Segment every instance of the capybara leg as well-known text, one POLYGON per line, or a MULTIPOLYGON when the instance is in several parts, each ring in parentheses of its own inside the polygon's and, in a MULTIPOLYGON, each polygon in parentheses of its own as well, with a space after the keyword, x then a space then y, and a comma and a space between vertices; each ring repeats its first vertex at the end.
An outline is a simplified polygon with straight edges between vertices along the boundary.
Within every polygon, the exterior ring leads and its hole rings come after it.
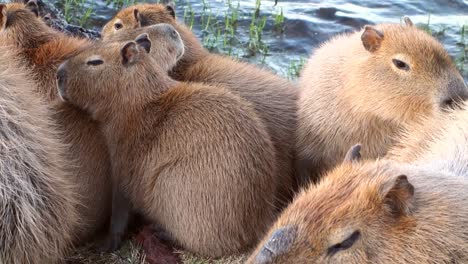
POLYGON ((112 197, 112 212, 110 222, 110 228, 105 242, 100 251, 110 252, 117 251, 120 247, 122 242, 122 238, 124 235, 129 221, 131 210, 131 205, 130 201, 117 185, 114 185, 112 197))

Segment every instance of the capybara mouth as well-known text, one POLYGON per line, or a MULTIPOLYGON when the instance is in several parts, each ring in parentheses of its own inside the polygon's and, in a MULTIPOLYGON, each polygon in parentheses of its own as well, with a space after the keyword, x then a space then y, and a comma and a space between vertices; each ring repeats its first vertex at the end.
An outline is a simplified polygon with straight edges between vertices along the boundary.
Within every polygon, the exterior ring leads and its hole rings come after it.
POLYGON ((462 109, 464 104, 466 101, 466 99, 459 97, 455 97, 457 98, 448 98, 442 101, 441 103, 441 107, 443 111, 449 111, 462 109))
POLYGON ((181 50, 179 50, 176 60, 177 58, 177 62, 178 61, 184 56, 185 52, 183 45, 181 50))

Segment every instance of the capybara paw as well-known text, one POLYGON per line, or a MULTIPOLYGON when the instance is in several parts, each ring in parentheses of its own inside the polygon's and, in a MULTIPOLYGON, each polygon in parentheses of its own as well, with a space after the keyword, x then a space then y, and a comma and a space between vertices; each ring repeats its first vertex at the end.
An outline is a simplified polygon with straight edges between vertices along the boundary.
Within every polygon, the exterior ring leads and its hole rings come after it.
POLYGON ((98 244, 97 251, 100 253, 111 253, 116 251, 120 248, 122 243, 122 239, 121 236, 117 235, 109 235, 99 246, 98 244))

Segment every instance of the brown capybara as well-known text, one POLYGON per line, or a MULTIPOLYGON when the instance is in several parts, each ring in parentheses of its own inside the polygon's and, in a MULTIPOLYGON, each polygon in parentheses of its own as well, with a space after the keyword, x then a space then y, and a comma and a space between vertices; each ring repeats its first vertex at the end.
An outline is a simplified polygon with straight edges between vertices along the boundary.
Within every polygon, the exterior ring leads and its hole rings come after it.
POLYGON ((31 76, 37 83, 36 92, 43 96, 50 106, 54 110, 53 117, 62 133, 65 140, 69 147, 66 159, 74 160, 74 166, 70 168, 70 173, 75 179, 81 198, 79 211, 81 222, 84 227, 77 236, 76 243, 82 243, 92 238, 106 223, 110 210, 111 200, 110 165, 106 147, 97 125, 86 113, 71 105, 61 102, 57 97, 55 77, 58 66, 67 58, 90 44, 88 40, 83 40, 67 36, 48 27, 37 15, 37 5, 35 1, 30 1, 26 4, 13 3, 9 4, 0 4, 0 16, 1 20, 0 35, 0 45, 4 50, 8 44, 19 50, 19 55, 32 72, 31 76))
POLYGON ((10 45, 18 47, 21 51, 21 55, 33 69, 35 80, 39 83, 38 88, 38 92, 43 95, 50 101, 57 99, 55 83, 55 75, 58 65, 66 59, 76 53, 83 48, 92 44, 89 40, 71 37, 63 33, 57 31, 47 26, 37 14, 38 7, 35 0, 31 0, 24 4, 18 3, 0 4, 1 12, 0 43, 1 46, 10 45))
MULTIPOLYGON (((361 162, 348 160, 333 170, 316 185, 301 193, 274 225, 269 233, 246 263, 253 264, 284 263, 336 263, 357 264, 368 263, 377 264, 468 263, 468 229, 468 193, 467 170, 467 125, 465 117, 463 143, 465 151, 442 153, 438 156, 449 154, 445 158, 452 160, 450 166, 435 167, 430 165, 440 158, 435 156, 433 160, 424 157, 419 161, 408 163, 386 160, 361 162)), ((454 139, 461 139, 457 134, 454 139)))
POLYGON ((72 176, 68 174, 67 167, 71 165, 69 161, 65 159, 67 148, 63 143, 52 119, 51 114, 44 101, 35 96, 33 91, 35 83, 28 79, 31 75, 26 68, 22 68, 17 60, 18 55, 6 49, 0 53, 0 216, 0 263, 17 264, 25 264, 61 263, 65 256, 69 251, 80 220, 75 207, 79 201, 72 176))
POLYGON ((222 87, 213 87, 201 84, 177 82, 169 77, 167 73, 176 64, 184 49, 182 41, 173 27, 167 24, 160 24, 151 27, 159 32, 158 36, 145 34, 138 36, 135 41, 120 43, 106 43, 86 50, 62 64, 57 72, 59 92, 63 99, 87 111, 101 124, 110 154, 115 186, 109 245, 111 250, 117 248, 125 228, 129 213, 132 208, 163 228, 182 247, 197 254, 210 257, 217 257, 239 253, 255 245, 272 222, 275 214, 275 193, 279 184, 275 162, 275 150, 266 129, 250 104, 222 87), (155 53, 149 54, 152 48, 158 49, 159 58, 155 58, 155 53))
POLYGON ((316 180, 320 175, 338 164, 349 147, 357 142, 366 142, 362 150, 364 156, 370 159, 384 156, 399 134, 402 127, 412 123, 421 117, 433 115, 443 109, 451 106, 455 101, 468 99, 468 90, 462 77, 449 56, 437 40, 416 27, 406 18, 406 25, 389 24, 368 26, 356 33, 340 35, 327 42, 314 53, 302 73, 298 115, 298 138, 297 142, 299 177, 305 181, 316 180))
POLYGON ((133 39, 142 32, 133 28, 137 28, 162 23, 172 24, 180 34, 185 44, 185 53, 171 73, 171 77, 179 81, 201 82, 215 85, 219 84, 252 104, 256 113, 265 124, 276 149, 278 169, 281 176, 281 188, 277 196, 279 200, 279 206, 290 200, 294 183, 293 172, 294 146, 297 117, 297 102, 298 90, 292 83, 269 72, 247 63, 240 62, 225 56, 209 53, 187 26, 176 21, 174 9, 171 5, 153 4, 140 4, 123 9, 115 17, 104 26, 102 33, 104 40, 109 41, 133 39))

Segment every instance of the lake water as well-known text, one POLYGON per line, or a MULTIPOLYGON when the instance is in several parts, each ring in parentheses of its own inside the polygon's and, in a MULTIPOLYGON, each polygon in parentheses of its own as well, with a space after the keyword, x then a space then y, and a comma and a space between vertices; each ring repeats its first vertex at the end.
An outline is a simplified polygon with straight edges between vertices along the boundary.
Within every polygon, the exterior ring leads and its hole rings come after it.
MULTIPOLYGON (((279 0, 276 6, 274 0, 249 1, 223 0, 177 0, 176 11, 178 18, 191 25, 204 44, 213 51, 232 55, 266 66, 285 76, 292 76, 300 65, 319 44, 338 33, 357 29, 366 24, 389 22, 399 23, 404 15, 409 16, 417 25, 427 27, 444 45, 463 73, 464 77, 468 80, 468 63, 467 56, 468 44, 468 4, 467 0, 440 0, 424 1, 412 0, 376 1, 372 0, 354 1, 333 0, 329 1, 299 0, 279 0), (280 23, 283 17, 285 22, 280 23)), ((67 16, 72 23, 84 23, 84 26, 98 30, 117 12, 119 5, 102 1, 74 0, 83 4, 70 5, 67 16), (92 11, 89 20, 83 21, 84 14, 88 10, 92 11)), ((50 1, 60 10, 64 10, 65 2, 70 0, 50 1)), ((120 0, 126 4, 130 0, 120 0)))

